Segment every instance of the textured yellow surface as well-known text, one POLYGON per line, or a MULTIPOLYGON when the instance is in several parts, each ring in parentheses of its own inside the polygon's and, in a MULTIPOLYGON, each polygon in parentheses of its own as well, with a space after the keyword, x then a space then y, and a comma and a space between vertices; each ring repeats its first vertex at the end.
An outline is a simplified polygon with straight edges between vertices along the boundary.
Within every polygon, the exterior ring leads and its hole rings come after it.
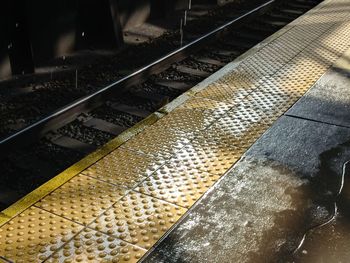
POLYGON ((173 155, 177 150, 182 148, 182 147, 190 142, 190 138, 189 138, 182 132, 178 130, 171 130, 159 125, 153 125, 143 132, 126 142, 122 147, 126 147, 124 148, 135 151, 156 157, 161 161, 166 159, 173 155))
POLYGON ((85 225, 90 223, 101 214, 110 207, 117 201, 123 197, 126 191, 113 185, 106 183, 84 175, 78 175, 38 202, 36 205, 37 206, 50 212, 67 218, 85 225))
POLYGON ((218 180, 219 176, 191 167, 186 166, 175 162, 175 160, 171 160, 172 165, 165 165, 152 176, 146 179, 136 190, 142 193, 150 195, 159 199, 165 200, 183 207, 190 207, 196 201, 218 180))
POLYGON ((65 219, 37 208, 31 207, 4 225, 0 229, 0 255, 11 261, 25 263, 42 261, 53 253, 72 238, 83 227, 73 222, 65 219))
POLYGON ((118 239, 114 238, 88 228, 85 228, 82 232, 77 235, 60 250, 51 257, 47 262, 113 262, 117 263, 128 262, 136 262, 143 256, 146 251, 145 250, 127 243, 118 239))
POLYGON ((172 111, 156 123, 155 126, 167 129, 173 129, 180 130, 187 133, 195 134, 196 132, 204 130, 212 124, 215 120, 224 115, 226 111, 230 109, 233 105, 208 99, 194 97, 189 99, 184 103, 172 111))
POLYGON ((101 180, 114 184, 122 186, 126 188, 133 188, 138 183, 144 180, 159 168, 163 163, 156 158, 148 155, 142 154, 122 148, 117 149, 110 154, 104 157, 98 162, 93 165, 84 171, 83 170, 83 174, 101 180))
POLYGON ((19 262, 42 261, 46 259, 55 262, 84 262, 88 261, 135 262, 165 234, 187 211, 241 156, 271 125, 281 115, 299 99, 350 46, 350 14, 347 0, 327 0, 258 47, 219 72, 213 81, 204 82, 169 107, 163 110, 164 114, 156 113, 143 124, 117 138, 106 146, 66 172, 0 214, 0 257, 19 262), (340 4, 344 8, 335 8, 340 4))
POLYGON ((128 242, 147 249, 151 248, 152 245, 159 240, 162 236, 186 211, 186 209, 180 207, 136 192, 131 192, 120 201, 122 202, 117 202, 112 208, 108 210, 91 225, 92 228, 112 236, 119 238, 128 242))

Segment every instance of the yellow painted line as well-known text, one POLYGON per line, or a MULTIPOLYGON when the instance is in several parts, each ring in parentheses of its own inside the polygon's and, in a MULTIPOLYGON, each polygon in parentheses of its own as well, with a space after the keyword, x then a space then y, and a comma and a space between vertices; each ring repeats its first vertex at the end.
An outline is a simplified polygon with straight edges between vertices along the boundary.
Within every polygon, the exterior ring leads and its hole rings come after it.
POLYGON ((90 154, 84 158, 39 187, 34 190, 15 203, 4 210, 0 214, 0 226, 6 223, 14 217, 22 212, 56 189, 65 183, 73 177, 81 172, 114 150, 132 137, 139 133, 147 127, 151 125, 164 115, 163 114, 157 113, 153 113, 148 117, 141 121, 112 140, 96 151, 90 154))

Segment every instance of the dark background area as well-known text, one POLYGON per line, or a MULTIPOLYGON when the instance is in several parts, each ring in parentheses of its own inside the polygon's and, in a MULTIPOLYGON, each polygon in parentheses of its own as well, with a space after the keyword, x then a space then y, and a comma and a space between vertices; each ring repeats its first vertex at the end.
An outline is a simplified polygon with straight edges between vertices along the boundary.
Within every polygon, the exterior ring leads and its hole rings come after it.
MULTIPOLYGON (((106 49, 116 49, 123 45, 122 31, 152 19, 166 19, 176 10, 188 8, 188 0, 101 0, 55 0, 49 1, 39 0, 35 1, 23 0, 4 0, 0 9, 0 29, 2 33, 0 40, 0 79, 11 77, 11 68, 13 75, 27 73, 33 73, 36 67, 43 66, 52 59, 71 54, 75 51, 81 50, 106 49)), ((192 0, 192 4, 217 2, 215 0, 192 0)))

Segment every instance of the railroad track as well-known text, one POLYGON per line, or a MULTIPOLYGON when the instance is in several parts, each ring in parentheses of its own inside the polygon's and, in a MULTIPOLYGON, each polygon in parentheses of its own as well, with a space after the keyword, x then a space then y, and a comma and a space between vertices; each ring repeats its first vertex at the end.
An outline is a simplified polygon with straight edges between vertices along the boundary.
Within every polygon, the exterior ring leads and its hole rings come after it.
POLYGON ((64 107, 1 140, 0 145, 0 156, 2 160, 3 181, 0 199, 0 208, 4 208, 14 201, 44 182, 81 158, 94 150, 150 114, 185 91, 189 89, 259 42, 316 5, 319 1, 309 0, 294 0, 287 3, 275 0, 270 0, 227 22, 223 25, 205 35, 198 37, 193 32, 183 31, 184 35, 188 42, 178 49, 142 68, 99 90, 64 107))

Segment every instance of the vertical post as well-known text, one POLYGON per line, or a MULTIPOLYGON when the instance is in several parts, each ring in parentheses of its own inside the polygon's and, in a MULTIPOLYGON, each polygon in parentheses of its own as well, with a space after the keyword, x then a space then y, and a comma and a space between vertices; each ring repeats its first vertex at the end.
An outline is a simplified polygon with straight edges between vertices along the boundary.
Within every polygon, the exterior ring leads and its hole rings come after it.
POLYGON ((124 45, 123 32, 120 19, 119 10, 117 3, 117 0, 109 0, 110 4, 111 15, 112 19, 113 27, 116 38, 117 44, 120 46, 124 45))
POLYGON ((8 51, 10 62, 12 74, 33 73, 34 71, 34 64, 31 46, 29 36, 27 20, 25 10, 26 10, 25 6, 26 2, 19 0, 9 0, 10 8, 9 25, 10 33, 9 31, 10 38, 10 42, 8 46, 8 51))

